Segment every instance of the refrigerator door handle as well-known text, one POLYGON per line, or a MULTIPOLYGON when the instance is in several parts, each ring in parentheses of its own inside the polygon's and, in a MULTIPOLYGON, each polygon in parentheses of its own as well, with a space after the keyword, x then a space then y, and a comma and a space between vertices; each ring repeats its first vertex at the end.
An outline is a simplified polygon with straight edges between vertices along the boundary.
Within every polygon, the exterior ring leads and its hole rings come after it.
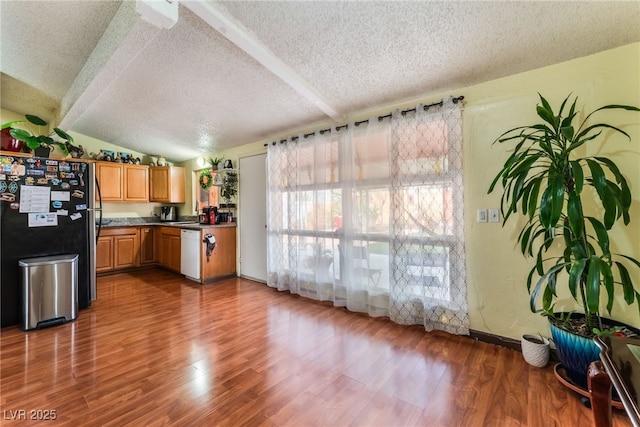
POLYGON ((98 199, 98 204, 99 204, 98 208, 94 209, 94 211, 98 212, 97 230, 96 235, 96 243, 97 243, 100 236, 100 234, 102 226, 102 210, 103 210, 101 194, 100 186, 97 177, 95 179, 95 186, 97 191, 98 199))

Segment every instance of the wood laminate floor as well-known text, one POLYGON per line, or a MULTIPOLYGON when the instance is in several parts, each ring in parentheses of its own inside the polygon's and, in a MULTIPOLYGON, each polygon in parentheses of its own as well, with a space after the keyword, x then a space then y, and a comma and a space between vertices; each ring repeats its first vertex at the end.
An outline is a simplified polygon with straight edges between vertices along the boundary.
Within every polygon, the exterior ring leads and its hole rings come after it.
MULTIPOLYGON (((438 332, 428 333, 418 326, 403 326, 280 292, 249 280, 231 279, 202 287, 175 274, 157 269, 103 277, 98 279, 98 300, 72 323, 26 333, 15 327, 1 329, 0 402, 3 426, 36 425, 30 418, 55 414, 55 420, 38 423, 46 426, 157 425, 197 426, 206 425, 237 426, 592 426, 591 413, 574 394, 556 382, 552 369, 531 368, 516 351, 438 332)), ((614 426, 631 425, 622 411, 614 411, 614 426)))

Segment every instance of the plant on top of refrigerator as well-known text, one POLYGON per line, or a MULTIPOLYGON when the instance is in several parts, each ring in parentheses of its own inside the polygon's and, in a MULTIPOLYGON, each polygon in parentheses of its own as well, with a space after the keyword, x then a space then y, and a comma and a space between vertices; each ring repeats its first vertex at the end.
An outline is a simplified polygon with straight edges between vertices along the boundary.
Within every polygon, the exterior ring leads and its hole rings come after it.
POLYGON ((46 146, 52 148, 57 145, 65 155, 68 154, 67 144, 73 142, 73 137, 61 129, 54 127, 52 132, 48 135, 41 134, 41 126, 48 126, 47 122, 41 118, 35 115, 25 114, 26 120, 11 121, 3 124, 1 129, 10 128, 10 135, 17 140, 24 142, 28 148, 33 150, 40 146, 46 146), (33 132, 29 126, 29 124, 37 126, 37 132, 33 132), (54 140, 52 136, 57 136, 66 142, 63 142, 54 140), (14 128, 14 126, 23 126, 27 129, 14 128))

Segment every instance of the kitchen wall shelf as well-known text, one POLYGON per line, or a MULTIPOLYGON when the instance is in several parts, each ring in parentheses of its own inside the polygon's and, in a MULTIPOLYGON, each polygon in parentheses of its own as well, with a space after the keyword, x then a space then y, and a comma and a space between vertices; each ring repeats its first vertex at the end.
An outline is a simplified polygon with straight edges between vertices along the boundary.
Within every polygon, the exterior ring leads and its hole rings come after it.
POLYGON ((222 187, 224 182, 224 176, 228 174, 233 174, 237 175, 239 174, 239 170, 235 169, 220 169, 216 170, 212 170, 211 172, 213 176, 213 186, 222 187))

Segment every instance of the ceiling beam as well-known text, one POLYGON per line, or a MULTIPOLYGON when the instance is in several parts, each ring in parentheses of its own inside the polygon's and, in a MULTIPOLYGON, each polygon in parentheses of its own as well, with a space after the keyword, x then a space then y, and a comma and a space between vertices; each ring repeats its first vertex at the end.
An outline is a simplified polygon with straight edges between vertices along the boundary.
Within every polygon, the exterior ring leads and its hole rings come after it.
POLYGON ((161 30, 157 27, 141 19, 136 10, 136 2, 124 0, 87 61, 62 100, 57 122, 60 128, 72 128, 75 123, 91 106, 96 99, 115 81, 146 46, 161 30))
POLYGON ((187 7, 205 22, 261 64, 332 119, 336 121, 343 120, 343 116, 324 100, 317 90, 307 82, 291 68, 271 52, 260 42, 253 38, 230 19, 208 2, 202 0, 192 1, 181 1, 182 6, 187 7))

